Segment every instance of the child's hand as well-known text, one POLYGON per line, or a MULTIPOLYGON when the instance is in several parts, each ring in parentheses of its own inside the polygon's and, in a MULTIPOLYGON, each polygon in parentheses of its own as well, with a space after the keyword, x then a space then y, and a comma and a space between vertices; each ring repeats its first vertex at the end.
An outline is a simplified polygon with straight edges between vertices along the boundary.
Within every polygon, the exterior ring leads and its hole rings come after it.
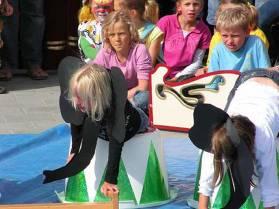
POLYGON ((275 71, 279 71, 279 65, 276 66, 268 68, 268 70, 275 71))
POLYGON ((207 73, 208 67, 206 66, 204 67, 203 67, 197 70, 195 74, 195 76, 197 76, 207 73))
POLYGON ((117 185, 106 182, 105 181, 101 188, 101 192, 106 196, 110 195, 108 194, 111 193, 119 193, 119 191, 117 187, 117 185))
POLYGON ((13 13, 13 7, 6 1, 4 1, 0 0, 0 7, 1 5, 0 11, 0 15, 7 16, 11 16, 13 13))
POLYGON ((177 78, 175 77, 172 78, 167 80, 169 82, 176 82, 177 80, 177 78))
POLYGON ((4 14, 3 15, 7 16, 11 16, 13 13, 13 7, 8 3, 7 2, 6 9, 6 10, 4 14))
POLYGON ((136 89, 134 88, 129 90, 128 91, 127 99, 133 103, 132 100, 133 102, 133 98, 136 93, 136 89))

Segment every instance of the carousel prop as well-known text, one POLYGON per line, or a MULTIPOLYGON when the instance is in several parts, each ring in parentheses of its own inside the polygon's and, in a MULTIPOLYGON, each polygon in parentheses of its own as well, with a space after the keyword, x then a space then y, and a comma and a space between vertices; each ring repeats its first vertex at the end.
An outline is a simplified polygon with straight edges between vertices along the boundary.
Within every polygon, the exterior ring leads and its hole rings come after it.
MULTIPOLYGON (((164 156, 163 143, 158 130, 154 131, 142 134, 138 134, 124 144, 121 159, 118 178, 119 198, 119 202, 120 208, 140 208, 160 205, 168 203, 176 197, 176 191, 170 191, 168 184, 168 179, 164 156)), ((110 200, 101 193, 100 189, 103 182, 106 169, 107 155, 102 154, 108 152, 108 142, 103 140, 98 140, 95 154, 88 167, 80 173, 66 180, 66 185, 65 192, 58 194, 59 199, 64 203, 83 202, 105 202, 110 200)))
POLYGON ((119 208, 118 201, 118 194, 116 193, 110 193, 109 195, 111 199, 112 200, 106 203, 83 203, 63 204, 59 203, 41 204, 20 204, 4 205, 0 205, 0 209, 2 208, 5 209, 94 209, 117 209, 119 208))
POLYGON ((234 85, 239 75, 239 71, 228 70, 205 74, 180 82, 169 82, 165 79, 169 73, 169 69, 165 66, 160 64, 151 72, 150 84, 151 88, 150 97, 150 118, 152 126, 159 129, 175 131, 188 131, 193 124, 192 117, 195 106, 199 103, 208 103, 212 104, 224 110, 228 96, 234 85))

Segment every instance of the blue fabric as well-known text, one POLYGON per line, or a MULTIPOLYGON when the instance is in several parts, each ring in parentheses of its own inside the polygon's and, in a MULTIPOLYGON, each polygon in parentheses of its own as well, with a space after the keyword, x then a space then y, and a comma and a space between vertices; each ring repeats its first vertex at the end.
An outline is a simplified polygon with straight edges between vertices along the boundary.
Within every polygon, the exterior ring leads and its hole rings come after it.
MULTIPOLYGON (((42 185, 43 178, 41 172, 45 169, 53 169, 59 167, 65 163, 69 147, 70 139, 70 131, 68 126, 63 124, 36 135, 25 134, 21 135, 0 135, 0 194, 1 192, 0 204, 31 203, 42 203, 59 202, 55 192, 56 191, 60 192, 64 190, 64 180, 58 181, 48 184, 42 185)), ((166 159, 169 176, 169 180, 170 188, 174 188, 178 190, 178 197, 172 202, 168 204, 156 207, 152 207, 152 209, 160 208, 161 209, 191 209, 187 204, 186 199, 193 193, 195 177, 198 160, 198 151, 187 138, 183 139, 169 138, 165 140, 165 147, 166 159)))
POLYGON ((208 69, 209 72, 213 72, 219 70, 239 70, 240 72, 244 72, 250 70, 258 68, 265 68, 270 67, 270 62, 267 50, 262 41, 258 37, 254 36, 249 36, 246 40, 243 46, 239 50, 235 52, 231 52, 222 42, 216 45, 212 52, 212 55, 210 59, 210 63, 208 69))

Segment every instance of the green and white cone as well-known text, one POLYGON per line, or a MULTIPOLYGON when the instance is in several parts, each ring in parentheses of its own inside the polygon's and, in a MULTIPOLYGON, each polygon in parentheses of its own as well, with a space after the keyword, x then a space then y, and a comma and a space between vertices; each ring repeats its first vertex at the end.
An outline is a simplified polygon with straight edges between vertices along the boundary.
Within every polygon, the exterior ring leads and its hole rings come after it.
MULTIPOLYGON (((125 204, 129 202, 129 207, 141 207, 153 205, 159 205, 167 202, 171 200, 168 184, 168 179, 164 156, 163 143, 158 130, 151 133, 139 134, 134 137, 125 143, 122 152, 118 178, 118 187, 120 191, 119 198, 120 204, 120 208, 125 208, 126 206, 121 207, 121 203, 125 204)), ((65 192, 65 196, 61 201, 68 202, 103 202, 110 201, 100 191, 102 183, 103 185, 108 155, 103 153, 108 153, 108 142, 102 140, 98 140, 94 157, 88 167, 82 172, 68 179, 65 192)))
MULTIPOLYGON (((228 173, 225 170, 225 174, 223 179, 221 183, 216 188, 210 200, 211 205, 210 209, 218 209, 222 208, 228 203, 230 195, 230 185, 228 173)), ((260 192, 258 187, 252 187, 251 185, 251 193, 244 204, 242 205, 240 209, 264 209, 263 204, 262 200, 261 202, 260 192)), ((188 205, 194 208, 197 208, 199 195, 198 190, 199 181, 200 177, 200 173, 202 172, 202 162, 204 163, 202 159, 203 155, 203 151, 200 157, 198 170, 197 173, 194 192, 193 197, 189 198, 189 200, 187 200, 188 205)), ((277 163, 277 168, 278 180, 279 178, 279 154, 278 149, 279 151, 279 143, 277 143, 277 151, 276 155, 277 163)), ((257 186, 258 184, 258 179, 254 177, 253 181, 257 186)))

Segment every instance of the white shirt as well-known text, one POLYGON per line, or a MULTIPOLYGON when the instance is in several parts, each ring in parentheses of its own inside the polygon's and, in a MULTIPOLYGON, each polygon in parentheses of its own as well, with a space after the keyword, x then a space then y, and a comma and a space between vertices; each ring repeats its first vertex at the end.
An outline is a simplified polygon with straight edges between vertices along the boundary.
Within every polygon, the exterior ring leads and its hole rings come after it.
MULTIPOLYGON (((248 117, 253 122, 256 127, 255 147, 256 167, 256 171, 259 177, 259 188, 261 192, 261 197, 265 207, 269 207, 279 205, 279 186, 277 173, 276 156, 276 143, 278 143, 277 135, 279 131, 279 92, 274 88, 260 84, 252 80, 249 80, 239 86, 232 101, 228 110, 228 114, 232 116, 235 115, 240 115, 248 117)), ((211 196, 214 190, 211 184, 214 170, 213 167, 213 155, 210 153, 205 153, 203 157, 204 166, 206 166, 201 173, 199 192, 207 196, 211 196)))

